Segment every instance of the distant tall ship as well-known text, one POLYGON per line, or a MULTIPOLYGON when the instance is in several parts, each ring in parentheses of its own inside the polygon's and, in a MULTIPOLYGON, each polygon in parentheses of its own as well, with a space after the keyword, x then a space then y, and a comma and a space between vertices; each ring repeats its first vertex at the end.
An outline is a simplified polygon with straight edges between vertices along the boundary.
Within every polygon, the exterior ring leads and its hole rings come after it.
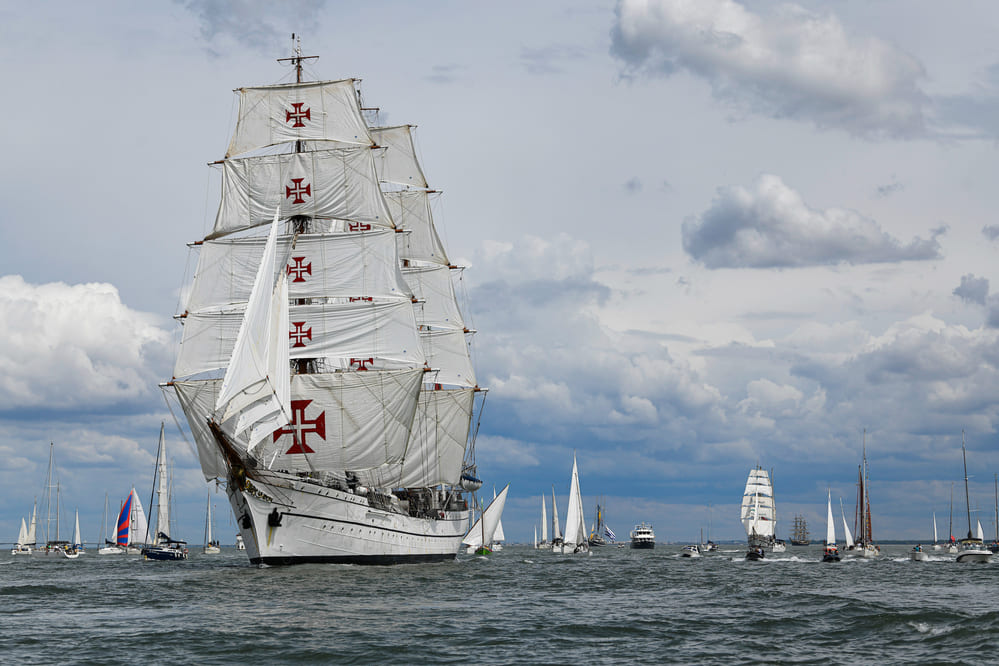
POLYGON ((784 552, 787 544, 776 538, 776 508, 771 480, 767 471, 758 466, 750 471, 745 488, 741 509, 741 520, 746 531, 749 552, 759 554, 766 552, 784 552))
POLYGON ((195 245, 201 253, 182 316, 183 336, 171 383, 192 430, 205 479, 223 481, 251 562, 269 564, 320 562, 386 564, 454 559, 469 527, 469 507, 463 492, 480 488, 467 444, 478 389, 466 338, 470 333, 458 308, 452 278, 459 268, 451 263, 430 216, 432 191, 417 160, 410 125, 379 127, 377 110, 361 105, 359 80, 302 81, 304 57, 298 44, 291 59, 294 83, 239 89, 238 121, 224 160, 220 160, 222 197, 212 231, 195 245))
POLYGON ((792 525, 791 535, 789 540, 792 545, 801 546, 806 546, 810 544, 810 538, 807 523, 804 517, 799 514, 794 517, 792 525))

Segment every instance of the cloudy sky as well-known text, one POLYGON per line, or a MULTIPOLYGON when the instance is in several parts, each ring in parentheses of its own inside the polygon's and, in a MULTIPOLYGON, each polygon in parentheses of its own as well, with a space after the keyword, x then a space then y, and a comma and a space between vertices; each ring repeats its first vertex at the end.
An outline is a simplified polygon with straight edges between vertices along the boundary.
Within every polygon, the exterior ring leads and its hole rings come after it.
MULTIPOLYGON (((474 328, 479 381, 490 389, 477 444, 478 467, 488 483, 512 484, 503 523, 511 540, 529 540, 553 483, 564 511, 573 451, 577 452, 588 521, 600 496, 610 525, 621 536, 640 520, 654 522, 659 540, 692 540, 710 521, 713 538, 739 538, 738 507, 747 473, 757 463, 775 472, 782 537, 796 512, 821 533, 827 488, 851 510, 865 429, 876 538, 928 540, 932 511, 946 534, 951 483, 956 483, 955 534, 965 529, 960 443, 966 431, 973 506, 992 535, 999 418, 999 186, 999 6, 983 0, 946 5, 925 1, 588 0, 486 3, 188 1, 136 3, 36 3, 0 9, 0 70, 9 89, 0 114, 0 221, 0 541, 14 540, 20 518, 42 492, 51 441, 65 507, 79 508, 85 539, 97 540, 105 492, 115 509, 133 483, 148 498, 159 423, 166 421, 182 538, 200 541, 208 487, 157 383, 169 378, 179 328, 172 319, 194 260, 185 243, 202 238, 217 206, 217 179, 205 164, 222 157, 235 119, 233 87, 286 81, 291 32, 301 34, 312 78, 360 77, 366 104, 380 107, 385 123, 413 123, 428 179, 444 193, 435 215, 453 258, 468 266, 461 287, 474 328)), ((234 533, 223 496, 212 491, 223 536, 234 533)))

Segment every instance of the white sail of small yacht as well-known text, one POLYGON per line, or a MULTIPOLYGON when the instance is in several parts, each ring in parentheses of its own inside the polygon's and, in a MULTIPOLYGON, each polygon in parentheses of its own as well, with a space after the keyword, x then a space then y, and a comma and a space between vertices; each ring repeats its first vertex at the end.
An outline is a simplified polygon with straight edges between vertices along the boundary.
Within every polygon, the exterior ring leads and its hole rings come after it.
POLYGON ((965 484, 968 527, 967 537, 960 540, 956 560, 961 563, 972 562, 988 562, 993 553, 985 546, 983 531, 979 520, 977 526, 977 535, 973 536, 972 529, 970 506, 970 495, 969 491, 964 432, 962 429, 962 454, 964 470, 964 480, 965 484))
POLYGON ((554 552, 562 552, 563 539, 561 531, 554 486, 553 485, 552 491, 553 505, 552 528, 552 536, 551 547, 554 552))
POLYGON ((469 549, 485 548, 491 550, 497 526, 501 518, 505 503, 509 484, 507 484, 482 512, 461 542, 469 549))
POLYGON ((562 540, 563 542, 562 553, 568 553, 589 552, 588 537, 583 514, 583 509, 576 456, 574 452, 570 486, 569 503, 567 508, 566 527, 562 540))
POLYGON ((205 531, 203 551, 204 554, 219 554, 221 551, 219 543, 213 538, 213 519, 211 507, 211 496, 209 495, 206 507, 206 514, 205 531))
POLYGON ((26 554, 30 554, 30 548, 28 540, 28 530, 24 519, 22 516, 17 539, 11 552, 12 555, 26 554))
POLYGON ((255 565, 318 562, 384 564, 454 559, 468 529, 470 514, 465 492, 475 489, 473 411, 486 392, 477 385, 469 348, 474 332, 464 324, 452 281, 462 268, 451 262, 435 228, 430 204, 437 198, 417 160, 410 125, 380 126, 377 109, 361 105, 360 80, 303 81, 305 57, 297 44, 292 58, 282 60, 294 68, 292 83, 240 88, 238 120, 221 167, 222 194, 213 230, 197 246, 200 258, 181 318, 184 330, 171 386, 187 416, 205 478, 223 483, 250 559, 255 565))
MULTIPOLYGON (((502 520, 500 519, 497 524, 492 541, 493 541, 492 546, 493 551, 497 551, 502 550, 505 539, 505 534, 503 530, 502 520)), ((493 491, 493 501, 496 497, 495 485, 493 491)))
POLYGON ((537 548, 543 548, 548 547, 548 531, 545 496, 541 495, 541 540, 536 545, 537 548))
POLYGON ((835 527, 831 504, 831 490, 827 492, 827 523, 824 552, 823 557, 823 562, 836 562, 840 561, 840 557, 836 543, 835 527))
POLYGON ((933 542, 932 546, 934 550, 939 550, 943 549, 943 545, 939 543, 937 525, 936 520, 935 513, 934 511, 932 515, 933 535, 933 542))
POLYGON ((855 544, 850 531, 845 517, 845 513, 842 502, 842 498, 840 498, 842 523, 844 531, 844 539, 846 548, 850 550, 854 548, 855 544))

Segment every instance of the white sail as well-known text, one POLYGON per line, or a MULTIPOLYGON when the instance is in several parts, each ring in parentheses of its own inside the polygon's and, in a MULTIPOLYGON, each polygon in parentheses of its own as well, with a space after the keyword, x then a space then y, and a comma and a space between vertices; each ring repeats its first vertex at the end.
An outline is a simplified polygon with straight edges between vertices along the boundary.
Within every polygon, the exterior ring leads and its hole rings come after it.
POLYGON ((933 542, 936 543, 938 542, 938 537, 937 526, 935 516, 935 511, 933 514, 933 542))
POLYGON ((380 181, 419 188, 427 188, 427 182, 416 156, 410 125, 374 128, 369 130, 375 144, 385 149, 376 152, 376 167, 380 181))
POLYGON ((399 256, 404 260, 415 260, 445 265, 450 264, 443 244, 433 224, 428 193, 420 190, 404 190, 395 192, 384 192, 384 198, 396 227, 407 232, 398 236, 399 256))
POLYGON ((301 153, 292 153, 228 160, 223 165, 222 196, 211 238, 215 238, 268 223, 277 208, 282 218, 300 215, 319 218, 349 220, 355 226, 346 230, 391 229, 395 226, 378 184, 372 152, 370 148, 349 148, 301 153))
POLYGON ((836 542, 834 522, 831 505, 831 491, 830 491, 827 498, 827 519, 826 542, 826 546, 834 546, 836 542))
POLYGON ((423 352, 428 366, 434 371, 433 378, 436 383, 452 386, 473 387, 477 384, 467 345, 463 330, 442 330, 425 330, 420 333, 423 352))
MULTIPOLYGON (((290 306, 288 316, 278 337, 290 341, 289 358, 323 358, 343 369, 386 369, 422 366, 425 358, 418 333, 412 304, 406 300, 374 301, 360 300, 353 302, 290 306)), ((193 314, 186 317, 180 351, 174 371, 175 377, 188 377, 232 366, 230 362, 244 317, 240 312, 193 314)), ((236 368, 247 367, 241 363, 236 368)))
POLYGON ((168 476, 166 459, 164 426, 161 422, 161 429, 158 446, 156 470, 156 477, 157 481, 156 490, 157 513, 156 532, 152 535, 152 544, 160 544, 160 533, 169 536, 170 531, 169 514, 169 497, 168 476))
POLYGON ((23 546, 29 544, 28 538, 27 527, 24 519, 22 516, 18 534, 17 541, 15 546, 23 546))
POLYGON ((741 520, 748 536, 755 534, 762 537, 774 537, 776 526, 776 513, 771 482, 767 471, 758 467, 750 471, 747 481, 742 502, 741 513, 741 520))
MULTIPOLYGON (((505 535, 504 533, 501 518, 497 522, 496 528, 493 535, 493 542, 501 542, 505 541, 505 535)), ((493 501, 497 500, 496 499, 496 492, 494 486, 493 491, 493 501)))
POLYGON ((464 329, 465 324, 457 303, 449 268, 438 263, 424 266, 404 268, 403 273, 406 282, 412 290, 415 297, 421 302, 417 304, 417 318, 421 325, 439 328, 464 329))
POLYGON ((484 544, 488 546, 492 544, 495 538, 495 532, 504 508, 509 483, 499 494, 483 511, 466 535, 462 542, 466 546, 470 548, 476 548, 484 544))
POLYGON ((562 535, 560 529, 559 519, 555 494, 554 486, 552 490, 553 504, 552 533, 553 541, 562 539, 562 535))
POLYGON ((75 525, 72 544, 73 548, 78 548, 82 547, 82 542, 79 523, 78 509, 75 515, 75 525))
POLYGON ((141 502, 134 486, 131 490, 132 498, 128 546, 142 546, 147 537, 148 527, 148 522, 141 502))
POLYGON ((841 514, 845 540, 845 545, 848 549, 852 549, 855 545, 845 517, 845 513, 843 509, 842 498, 840 498, 841 508, 841 514))
POLYGON ((358 105, 354 79, 336 81, 325 81, 241 88, 237 126, 226 154, 232 156, 276 144, 300 140, 336 141, 350 144, 371 145, 372 141, 358 105))
POLYGON ((276 213, 256 278, 232 350, 215 408, 215 418, 234 438, 249 430, 248 443, 249 451, 262 439, 291 421, 289 370, 288 306, 287 274, 283 271, 278 271, 277 284, 273 282, 274 266, 285 263, 276 261, 276 241, 279 219, 276 213))
POLYGON ((421 390, 414 424, 401 468, 397 473, 390 470, 385 475, 386 484, 395 487, 426 487, 441 484, 453 484, 459 481, 466 448, 474 397, 472 389, 453 389, 449 390, 421 390))
POLYGON ((573 465, 570 486, 569 502, 567 510, 566 527, 563 542, 566 547, 575 547, 587 543, 587 538, 583 510, 576 458, 574 453, 573 465))
POLYGON ((977 521, 976 538, 981 541, 984 541, 984 532, 980 520, 977 521))
POLYGON ((548 543, 547 522, 546 507, 545 498, 543 494, 541 497, 541 543, 548 543))
MULTIPOLYGON (((289 258, 285 265, 275 262, 272 284, 276 283, 278 270, 288 273, 289 299, 325 298, 334 295, 345 298, 410 298, 413 294, 401 272, 397 255, 395 232, 390 230, 375 230, 364 233, 335 233, 292 236, 280 234, 277 239, 276 256, 289 258)), ((266 237, 216 239, 202 243, 195 278, 185 309, 192 313, 230 311, 247 302, 264 252, 266 237)))
POLYGON ((36 533, 37 527, 37 505, 36 502, 33 506, 30 522, 28 528, 26 545, 34 545, 37 541, 36 533))

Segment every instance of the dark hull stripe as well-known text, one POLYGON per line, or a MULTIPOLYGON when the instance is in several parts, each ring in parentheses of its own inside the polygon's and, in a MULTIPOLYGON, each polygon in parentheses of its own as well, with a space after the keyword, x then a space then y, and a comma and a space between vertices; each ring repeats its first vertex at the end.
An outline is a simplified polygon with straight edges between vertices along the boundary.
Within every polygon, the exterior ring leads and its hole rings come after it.
POLYGON ((265 564, 271 566, 278 566, 317 563, 353 564, 362 565, 384 565, 430 563, 441 562, 455 559, 457 554, 449 554, 396 555, 344 556, 303 556, 267 557, 251 559, 251 563, 255 565, 265 564))

